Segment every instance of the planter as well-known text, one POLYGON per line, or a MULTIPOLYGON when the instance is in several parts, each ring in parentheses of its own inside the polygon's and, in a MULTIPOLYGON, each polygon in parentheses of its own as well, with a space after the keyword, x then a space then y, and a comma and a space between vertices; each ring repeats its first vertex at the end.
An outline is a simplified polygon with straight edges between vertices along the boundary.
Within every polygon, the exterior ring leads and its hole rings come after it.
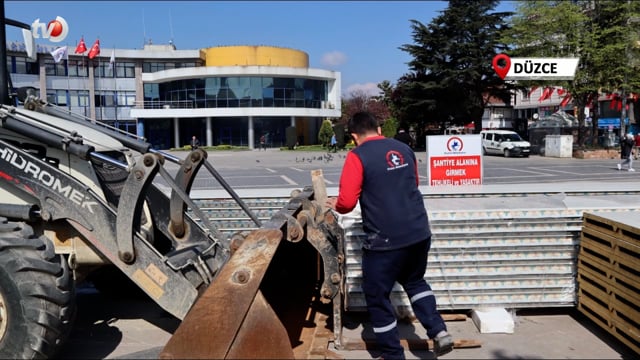
POLYGON ((616 149, 617 150, 611 149, 601 149, 587 150, 577 149, 573 151, 573 157, 583 159, 620 159, 620 151, 616 149))

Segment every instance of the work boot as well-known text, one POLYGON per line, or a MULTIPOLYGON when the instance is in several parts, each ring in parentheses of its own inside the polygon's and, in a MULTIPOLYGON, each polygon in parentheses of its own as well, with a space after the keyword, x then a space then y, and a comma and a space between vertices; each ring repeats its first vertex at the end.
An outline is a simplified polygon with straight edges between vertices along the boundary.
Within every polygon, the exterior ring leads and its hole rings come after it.
POLYGON ((448 353, 452 351, 454 344, 452 336, 448 334, 436 337, 433 341, 434 345, 434 351, 436 358, 440 356, 448 353))

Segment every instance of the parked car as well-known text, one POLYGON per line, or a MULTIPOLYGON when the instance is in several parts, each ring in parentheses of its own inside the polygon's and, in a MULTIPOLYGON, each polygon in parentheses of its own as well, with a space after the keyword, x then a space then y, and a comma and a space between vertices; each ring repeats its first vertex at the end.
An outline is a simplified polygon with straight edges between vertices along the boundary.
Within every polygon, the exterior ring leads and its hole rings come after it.
POLYGON ((529 142, 521 138, 519 134, 513 131, 505 130, 484 130, 480 132, 482 139, 482 154, 498 154, 506 156, 504 157, 518 156, 529 157, 531 146, 529 142))

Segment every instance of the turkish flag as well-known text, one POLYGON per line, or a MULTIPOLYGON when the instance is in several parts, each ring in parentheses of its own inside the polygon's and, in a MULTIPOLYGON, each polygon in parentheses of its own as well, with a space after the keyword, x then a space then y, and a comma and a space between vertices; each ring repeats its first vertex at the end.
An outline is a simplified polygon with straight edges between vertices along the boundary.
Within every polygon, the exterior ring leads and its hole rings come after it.
POLYGON ((97 39, 92 46, 88 54, 88 58, 91 59, 92 59, 99 55, 100 53, 100 44, 99 39, 97 39))
POLYGON ((86 45, 83 38, 82 37, 75 50, 76 55, 77 54, 85 54, 83 53, 87 51, 86 45))

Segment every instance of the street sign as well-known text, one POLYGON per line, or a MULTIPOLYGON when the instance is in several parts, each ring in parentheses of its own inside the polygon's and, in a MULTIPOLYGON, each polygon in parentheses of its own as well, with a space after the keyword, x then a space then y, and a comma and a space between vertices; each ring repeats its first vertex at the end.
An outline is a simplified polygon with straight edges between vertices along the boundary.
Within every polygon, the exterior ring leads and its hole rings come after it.
POLYGON ((481 185, 483 175, 481 146, 481 135, 475 134, 473 135, 432 135, 426 137, 427 151, 426 150, 428 169, 428 182, 429 186, 458 186, 481 185))

